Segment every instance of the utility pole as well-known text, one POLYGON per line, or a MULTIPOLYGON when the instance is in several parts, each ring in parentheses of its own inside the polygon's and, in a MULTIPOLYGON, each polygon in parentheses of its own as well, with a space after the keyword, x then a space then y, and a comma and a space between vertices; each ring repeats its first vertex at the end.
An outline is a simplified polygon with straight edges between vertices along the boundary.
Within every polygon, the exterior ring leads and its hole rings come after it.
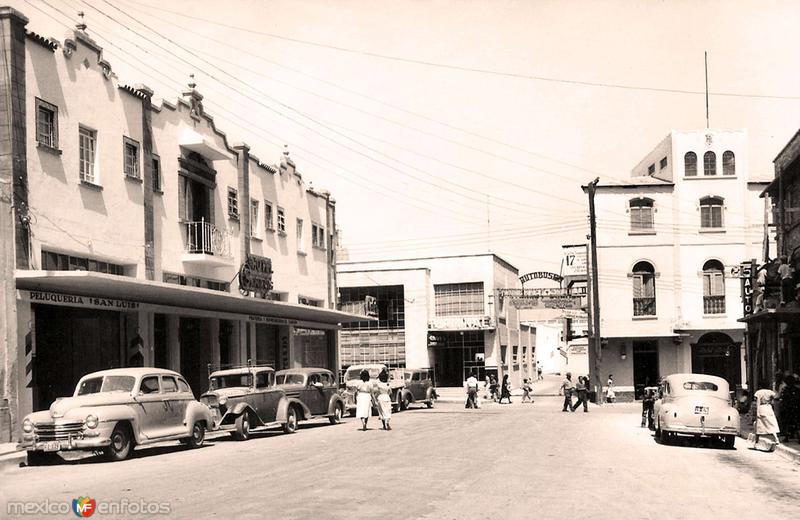
POLYGON ((599 286, 597 252, 597 232, 595 208, 595 194, 597 185, 599 181, 599 177, 587 185, 587 190, 589 198, 590 224, 590 245, 591 267, 590 275, 591 281, 590 298, 591 328, 590 332, 591 342, 589 356, 591 363, 590 369, 593 373, 595 382, 596 400, 598 405, 602 405, 602 381, 599 370, 602 358, 600 326, 599 286))

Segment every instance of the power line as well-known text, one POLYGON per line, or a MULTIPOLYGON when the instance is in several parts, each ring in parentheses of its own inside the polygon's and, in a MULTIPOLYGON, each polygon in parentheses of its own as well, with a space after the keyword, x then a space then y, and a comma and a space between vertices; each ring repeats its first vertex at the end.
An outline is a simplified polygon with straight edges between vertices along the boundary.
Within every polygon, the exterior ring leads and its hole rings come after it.
MULTIPOLYGON (((381 59, 459 71, 492 75, 511 78, 585 86, 662 93, 694 95, 705 95, 706 91, 645 86, 626 85, 608 82, 594 82, 581 80, 533 75, 443 63, 386 54, 300 39, 263 31, 258 31, 240 26, 236 26, 151 5, 148 8, 226 28, 299 44, 381 59)), ((766 99, 800 100, 800 96, 790 96, 725 92, 708 92, 713 96, 766 99)))

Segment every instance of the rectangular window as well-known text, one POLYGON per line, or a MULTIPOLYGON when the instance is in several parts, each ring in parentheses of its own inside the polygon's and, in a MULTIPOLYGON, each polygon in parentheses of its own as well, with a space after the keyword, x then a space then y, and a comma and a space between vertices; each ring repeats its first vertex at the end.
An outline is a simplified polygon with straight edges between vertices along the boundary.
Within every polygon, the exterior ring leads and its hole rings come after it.
POLYGON ((283 208, 278 207, 277 212, 277 229, 280 234, 285 235, 286 233, 285 213, 283 208))
POLYGON ((632 206, 630 207, 631 221, 631 230, 653 230, 653 210, 652 206, 632 206))
POLYGON ((305 252, 304 243, 304 238, 303 219, 297 219, 297 252, 305 252))
POLYGON ((651 175, 655 173, 655 164, 651 164, 648 168, 648 174, 651 175))
POLYGON ((704 314, 724 314, 725 310, 725 284, 723 271, 708 271, 703 273, 703 292, 704 314))
POLYGON ((237 190, 231 187, 228 187, 228 194, 227 198, 228 204, 228 215, 230 219, 237 220, 239 219, 238 198, 238 194, 237 190))
POLYGON ((256 199, 251 199, 250 208, 250 229, 251 237, 256 237, 256 238, 260 236, 258 223, 260 222, 259 217, 259 203, 256 199))
POLYGON ((97 132, 81 126, 79 128, 79 152, 80 170, 79 172, 80 180, 86 182, 93 184, 98 184, 95 166, 96 156, 97 132))
POLYGON ((667 162, 667 157, 663 157, 660 161, 660 169, 662 169, 666 168, 668 161, 667 162))
POLYGON ((321 226, 312 223, 312 246, 316 248, 325 249, 325 229, 321 226))
POLYGON ((655 281, 655 276, 651 273, 637 273, 633 275, 633 296, 634 316, 656 316, 655 281))
POLYGON ((73 270, 97 272, 122 276, 124 275, 124 269, 122 265, 102 261, 42 250, 41 256, 42 268, 49 271, 71 271, 73 270))
POLYGON ((139 142, 124 136, 123 138, 124 144, 124 172, 126 177, 134 179, 141 179, 139 164, 139 142))
POLYGON ((722 206, 718 205, 703 205, 701 208, 701 228, 723 228, 722 219, 722 206))
POLYGON ((36 134, 38 143, 43 146, 54 149, 58 149, 58 107, 41 99, 36 98, 36 126, 37 130, 36 134))
POLYGON ((482 281, 474 283, 440 284, 434 286, 435 296, 435 308, 436 316, 459 316, 466 315, 473 316, 485 314, 484 305, 484 290, 482 281))
POLYGON ((264 202, 265 220, 265 225, 267 230, 270 231, 274 230, 273 213, 273 206, 269 201, 265 200, 264 202))
POLYGON ((162 192, 162 185, 160 165, 160 159, 158 155, 153 155, 152 164, 153 186, 153 192, 162 192))

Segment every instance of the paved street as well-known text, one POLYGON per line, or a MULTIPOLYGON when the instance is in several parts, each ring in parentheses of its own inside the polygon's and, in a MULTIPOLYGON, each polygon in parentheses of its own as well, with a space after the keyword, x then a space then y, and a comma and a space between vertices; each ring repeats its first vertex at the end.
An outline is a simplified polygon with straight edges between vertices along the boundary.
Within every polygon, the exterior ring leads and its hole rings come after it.
POLYGON ((355 418, 340 425, 307 425, 296 434, 264 433, 244 443, 221 439, 193 452, 177 445, 139 450, 135 458, 121 463, 108 463, 91 458, 55 466, 7 469, 1 476, 4 514, 7 501, 69 501, 83 495, 101 502, 121 499, 169 502, 173 518, 376 518, 388 516, 437 519, 564 518, 620 519, 633 518, 724 518, 783 519, 800 515, 800 466, 772 454, 751 451, 737 438, 736 450, 656 444, 648 430, 639 428, 638 407, 624 404, 590 408, 590 413, 562 413, 557 397, 538 397, 535 404, 486 405, 479 411, 464 410, 460 405, 441 403, 432 410, 416 409, 395 415, 392 432, 382 431, 376 419, 368 432, 358 431, 355 418))

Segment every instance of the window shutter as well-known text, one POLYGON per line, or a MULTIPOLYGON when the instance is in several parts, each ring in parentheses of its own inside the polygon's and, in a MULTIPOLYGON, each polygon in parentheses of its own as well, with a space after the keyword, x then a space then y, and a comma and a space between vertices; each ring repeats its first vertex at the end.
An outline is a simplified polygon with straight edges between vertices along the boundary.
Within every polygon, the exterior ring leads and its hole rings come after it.
POLYGON ((186 193, 187 187, 188 185, 186 177, 179 175, 178 198, 178 219, 180 223, 186 221, 186 206, 187 208, 186 193))
POLYGON ((711 278, 711 295, 718 296, 724 296, 725 292, 724 283, 724 278, 723 273, 717 272, 713 272, 711 278))
POLYGON ((215 200, 214 195, 215 191, 214 188, 207 188, 208 192, 208 210, 209 220, 208 218, 210 224, 215 226, 215 200))
POLYGON ((633 274, 633 298, 640 298, 644 297, 643 290, 643 284, 642 275, 638 274, 633 274))
POLYGON ((711 273, 703 273, 703 296, 710 296, 714 293, 711 292, 711 273))
POLYGON ((655 290, 654 285, 655 277, 651 274, 647 274, 642 277, 643 293, 643 297, 648 298, 655 298, 655 290))

